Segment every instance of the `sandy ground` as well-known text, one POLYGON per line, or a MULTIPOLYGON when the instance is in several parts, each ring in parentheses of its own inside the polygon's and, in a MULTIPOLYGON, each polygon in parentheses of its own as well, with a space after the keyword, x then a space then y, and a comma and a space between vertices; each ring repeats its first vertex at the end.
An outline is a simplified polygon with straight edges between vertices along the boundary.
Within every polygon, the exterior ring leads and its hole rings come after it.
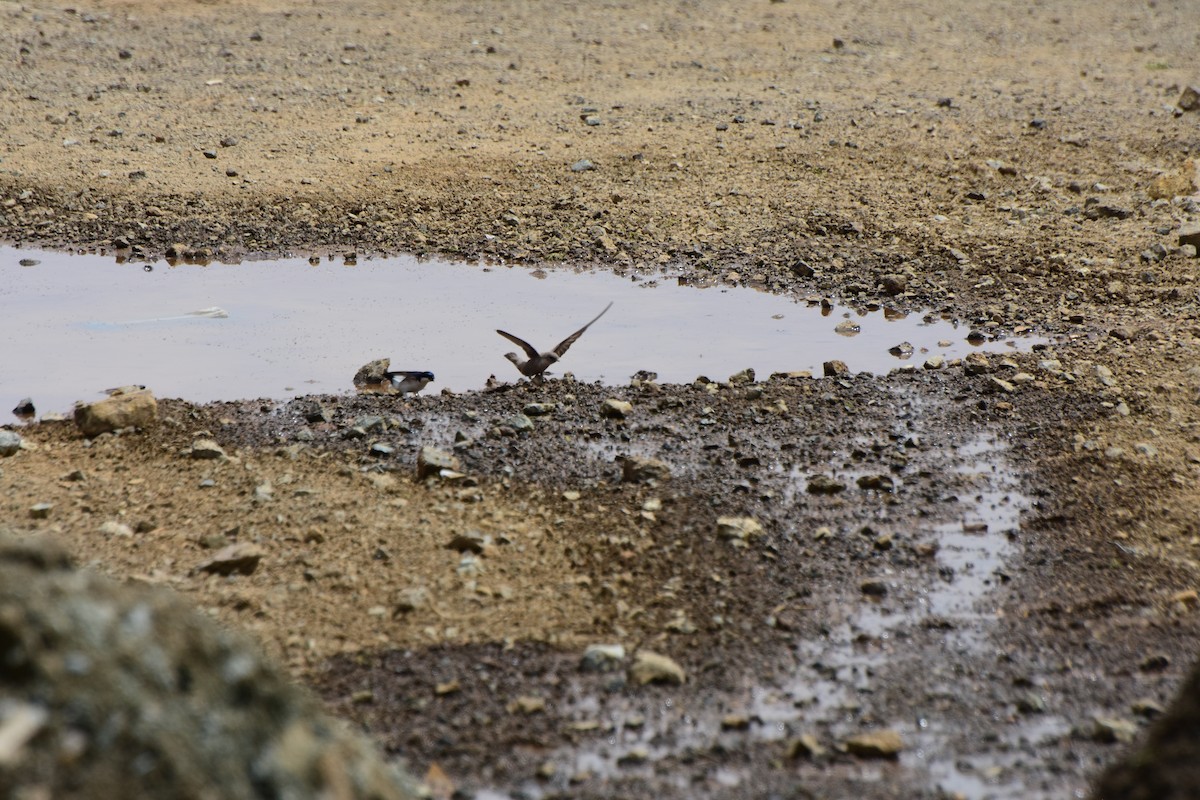
POLYGON ((328 413, 314 423, 306 405, 164 403, 154 429, 86 442, 65 422, 22 428, 31 447, 0 463, 1 513, 15 531, 51 531, 102 572, 172 586, 229 624, 249 629, 303 681, 422 775, 434 763, 467 793, 486 787, 527 796, 1056 796, 1087 791, 1088 781, 1180 686, 1195 653, 1198 443, 1196 258, 1180 247, 1179 228, 1200 218, 1195 173, 1200 117, 1174 105, 1197 76, 1190 3, 964 3, 404 4, 353 1, 332 6, 262 3, 0 4, 0 239, 152 259, 172 251, 197 260, 413 252, 549 266, 585 263, 648 273, 668 264, 701 281, 949 313, 990 336, 1037 331, 1053 343, 1035 354, 881 378, 781 379, 690 386, 546 384, 460 396, 318 398, 328 413), (598 643, 659 652, 682 664, 688 682, 665 687, 577 669, 585 646, 598 643), (266 554, 253 576, 215 577, 194 569, 229 542, 256 543, 266 554), (411 480, 418 447, 454 449, 466 478, 430 485, 411 480), (659 457, 673 475, 652 485, 622 482, 618 455, 659 457), (871 760, 852 739, 887 730, 902 735, 899 759, 871 760), (949 564, 945 525, 983 538, 966 552, 988 563, 949 564), (719 516, 754 517, 764 529, 738 548, 721 535, 719 516), (195 439, 213 437, 230 458, 201 462, 187 453, 195 439), (1019 526, 994 512, 972 522, 986 503, 1020 509, 1019 526), (512 418, 532 403, 552 404, 526 429, 512 418), (600 414, 608 398, 633 404, 624 421, 600 414), (948 613, 937 609, 947 585, 966 587, 948 613), (830 495, 810 490, 817 474, 846 486, 830 495), (37 502, 55 504, 45 521, 29 516, 37 502))

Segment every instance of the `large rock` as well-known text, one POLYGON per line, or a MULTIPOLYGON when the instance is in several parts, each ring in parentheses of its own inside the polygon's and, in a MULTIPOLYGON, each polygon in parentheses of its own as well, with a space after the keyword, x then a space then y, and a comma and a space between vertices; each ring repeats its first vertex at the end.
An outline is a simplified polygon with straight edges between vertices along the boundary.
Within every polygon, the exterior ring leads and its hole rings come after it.
POLYGON ((1154 722, 1138 744, 1120 756, 1098 779, 1093 789, 1092 800, 1188 800, 1197 796, 1197 789, 1200 785, 1200 714, 1200 666, 1195 666, 1165 713, 1154 722))
POLYGON ((22 443, 22 437, 18 434, 12 431, 6 430, 0 430, 0 457, 8 457, 15 454, 20 450, 22 443))
POLYGON ((63 551, 39 541, 0 536, 0 732, 0 782, 5 797, 143 798, 149 800, 192 798, 326 797, 401 800, 419 797, 415 782, 386 763, 366 740, 321 712, 319 703, 269 662, 254 645, 189 608, 177 595, 153 587, 118 584, 102 576, 73 569, 63 551))
POLYGON ((157 403, 151 391, 144 389, 123 389, 102 400, 84 404, 77 404, 74 413, 75 423, 86 436, 91 437, 123 428, 145 428, 157 421, 157 403))
POLYGON ((353 379, 353 385, 359 387, 374 384, 384 383, 388 381, 386 374, 390 367, 390 358, 382 358, 371 361, 359 368, 353 379))

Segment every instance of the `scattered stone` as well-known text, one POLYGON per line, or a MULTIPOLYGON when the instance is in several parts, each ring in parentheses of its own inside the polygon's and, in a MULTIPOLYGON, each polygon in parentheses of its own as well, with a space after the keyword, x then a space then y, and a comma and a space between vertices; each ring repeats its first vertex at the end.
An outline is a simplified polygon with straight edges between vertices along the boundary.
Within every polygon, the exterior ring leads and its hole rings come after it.
POLYGON ((74 421, 84 435, 90 438, 105 433, 124 428, 144 428, 157 421, 157 403, 152 393, 144 389, 131 389, 121 388, 105 399, 85 404, 77 404, 74 413, 74 421))
POLYGON ((423 608, 429 604, 429 591, 423 587, 409 587, 398 592, 394 605, 395 614, 404 614, 423 608))
POLYGON ((1092 197, 1085 204, 1084 217, 1092 220, 1107 219, 1112 219, 1125 220, 1132 216, 1133 212, 1129 209, 1111 204, 1094 202, 1092 197))
POLYGON ((750 726, 751 718, 744 714, 728 714, 723 717, 720 724, 723 730, 747 730, 750 726))
POLYGON ((190 455, 192 459, 209 460, 223 459, 227 457, 225 452, 218 443, 211 439, 198 439, 193 442, 190 451, 190 455))
POLYGON ((812 477, 807 485, 806 490, 808 493, 821 495, 830 495, 842 492, 847 488, 845 484, 829 476, 823 474, 819 474, 812 477))
POLYGON ((860 585, 860 590, 863 594, 874 597, 882 597, 887 595, 888 591, 887 583, 881 579, 866 579, 860 585))
POLYGON ((754 517, 740 517, 724 516, 717 519, 717 531, 720 538, 726 540, 733 540, 744 543, 765 533, 763 527, 754 517))
POLYGON ((752 383, 755 381, 755 371, 751 368, 746 368, 730 376, 727 382, 733 385, 738 385, 752 383))
POLYGON ((534 425, 529 417, 522 413, 512 416, 500 421, 499 425, 519 433, 528 432, 534 430, 534 425))
POLYGON ((1177 592, 1171 596, 1170 601, 1189 608, 1200 604, 1200 592, 1194 589, 1189 589, 1177 592))
POLYGON ((37 735, 47 723, 50 715, 44 707, 17 700, 8 700, 5 704, 5 714, 0 720, 0 766, 7 771, 18 764, 23 757, 25 745, 37 735))
POLYGON ((31 398, 27 397, 19 401, 19 403, 13 408, 12 413, 19 417, 33 417, 36 413, 35 406, 31 398))
POLYGON ((234 574, 250 575, 256 570, 261 560, 267 554, 264 550, 256 545, 245 543, 238 543, 226 547, 217 552, 212 558, 199 565, 195 570, 226 576, 234 574))
POLYGON ((1171 663, 1170 656, 1160 653, 1149 655, 1139 663, 1139 669, 1145 672, 1158 672, 1166 669, 1171 663))
POLYGON ((1008 393, 1012 393, 1016 391, 1016 387, 1013 383, 1001 379, 994 376, 990 376, 986 384, 986 389, 995 392, 1008 393))
POLYGON ((1183 246, 1190 245, 1194 247, 1200 248, 1200 221, 1181 224, 1178 234, 1178 245, 1183 246))
POLYGON ((572 164, 570 168, 572 172, 581 173, 579 172, 590 171, 596 169, 595 165, 589 159, 582 159, 572 164))
POLYGON ((417 480, 423 480, 431 476, 440 476, 443 470, 454 472, 461 472, 461 463, 456 456, 431 446, 422 446, 418 454, 416 472, 417 480))
POLYGON ((888 492, 894 492, 895 488, 894 479, 888 475, 882 474, 860 476, 857 480, 857 484, 861 489, 888 492))
POLYGON ((818 758, 826 754, 826 749, 820 745, 815 735, 806 732, 788 742, 786 746, 786 756, 793 760, 801 757, 818 758))
POLYGON ((6 430, 0 430, 0 457, 11 457, 21 449, 23 438, 18 434, 12 431, 6 430))
POLYGON ((915 350, 914 346, 910 342, 906 341, 889 348, 889 354, 902 359, 906 359, 911 357, 915 350))
POLYGON ((1133 721, 1115 717, 1096 717, 1091 735, 1092 740, 1103 743, 1119 743, 1126 744, 1130 743, 1136 738, 1138 731, 1138 725, 1133 721))
POLYGON ((373 456, 383 458, 389 457, 394 454, 395 448, 391 445, 380 442, 374 442, 369 449, 369 453, 373 456))
POLYGON ((366 415, 355 420, 354 427, 359 428, 367 433, 380 433, 386 430, 386 423, 383 417, 376 415, 366 415))
POLYGON ((444 696, 456 693, 461 690, 461 683, 457 680, 446 681, 435 685, 435 694, 438 696, 444 696))
POLYGON ((923 367, 927 370, 942 370, 945 366, 945 359, 941 356, 930 356, 924 363, 923 367))
POLYGON ((849 374, 849 368, 843 361, 837 360, 831 360, 823 363, 823 374, 827 377, 839 377, 849 374))
POLYGON ((649 753, 648 749, 642 746, 636 746, 625 753, 618 757, 617 762, 618 766, 634 766, 645 763, 649 757, 649 753))
POLYGON ((483 553, 486 547, 490 545, 492 541, 491 537, 475 530, 456 534, 445 547, 460 552, 470 552, 476 554, 483 553))
POLYGON ((695 633, 698 629, 691 621, 682 609, 678 609, 674 613, 671 619, 664 624, 664 629, 670 632, 679 634, 688 635, 695 633))
POLYGON ((315 400, 306 400, 298 403, 296 407, 297 412, 309 423, 320 423, 332 421, 333 416, 331 411, 315 400))
POLYGON ((602 417, 613 419, 624 419, 632 412, 633 408, 632 404, 626 401, 612 398, 604 400, 601 406, 600 411, 602 417))
POLYGON ((115 521, 105 521, 99 528, 99 532, 107 536, 113 537, 130 538, 133 536, 133 530, 128 525, 115 521))
POLYGON ((1162 715, 1166 709, 1159 703, 1151 698, 1145 698, 1134 701, 1131 705, 1131 711, 1136 714, 1146 719, 1154 719, 1162 715))
POLYGON ((34 519, 46 519, 55 505, 51 503, 41 502, 30 507, 29 510, 30 516, 34 519))
POLYGON ((903 293, 907 290, 908 284, 908 276, 901 274, 889 274, 883 276, 881 280, 881 287, 884 293, 889 296, 895 296, 903 293))
POLYGON ((971 375, 979 375, 989 373, 992 369, 990 362, 984 354, 977 352, 972 352, 962 359, 963 367, 966 374, 971 375))
POLYGON ((861 326, 851 320, 843 320, 836 325, 834 329, 835 333, 845 337, 851 337, 855 336, 861 332, 861 326))
POLYGON ((586 648, 581 659, 580 668, 585 671, 594 672, 609 672, 618 670, 626 657, 625 647, 619 644, 613 645, 593 644, 586 648))
POLYGON ((1177 103, 1178 108, 1186 113, 1200 108, 1200 88, 1190 85, 1184 88, 1177 103))
POLYGON ((533 696, 520 696, 506 706, 509 713, 521 713, 527 715, 546 711, 546 702, 544 698, 533 696))
POLYGON ((649 483, 653 481, 665 481, 670 479, 671 475, 670 467, 664 462, 658 459, 636 456, 618 456, 618 460, 622 462, 622 481, 626 483, 649 483))
POLYGON ((528 404, 524 407, 523 412, 527 417, 544 416, 553 413, 558 405, 554 403, 544 403, 538 402, 528 404))
POLYGON ((359 387, 375 384, 387 383, 389 380, 386 374, 390 367, 390 358, 380 358, 367 363, 358 369, 353 378, 352 382, 354 386, 359 387))
POLYGON ((1196 173, 1196 166, 1194 160, 1188 159, 1181 170, 1159 175, 1152 180, 1148 188, 1147 192, 1151 199, 1165 199, 1169 200, 1175 197, 1191 195, 1196 191, 1195 177, 1196 173))
POLYGON ((686 675, 682 667, 670 658, 650 651, 642 650, 635 655, 633 664, 629 668, 628 672, 630 680, 639 685, 644 685, 650 683, 664 683, 680 685, 686 681, 686 675))
POLYGON ((851 737, 843 743, 847 752, 860 758, 871 758, 896 759, 904 747, 903 740, 900 734, 893 730, 889 729, 880 731, 866 733, 851 737))

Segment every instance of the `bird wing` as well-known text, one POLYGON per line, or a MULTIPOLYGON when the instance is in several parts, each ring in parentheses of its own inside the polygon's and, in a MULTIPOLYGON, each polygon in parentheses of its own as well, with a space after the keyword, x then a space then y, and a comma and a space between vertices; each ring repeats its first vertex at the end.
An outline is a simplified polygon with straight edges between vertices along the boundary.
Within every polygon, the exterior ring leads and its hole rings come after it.
POLYGON ((611 308, 612 301, 598 315, 570 336, 558 344, 553 351, 557 356, 562 357, 573 343, 594 323, 601 317, 611 308))
POLYGON ((522 339, 514 335, 501 330, 497 329, 497 333, 518 345, 526 353, 529 358, 536 358, 540 355, 534 347, 522 339))
POLYGON ((421 377, 425 373, 418 371, 389 371, 384 373, 389 379, 399 375, 407 378, 421 377))

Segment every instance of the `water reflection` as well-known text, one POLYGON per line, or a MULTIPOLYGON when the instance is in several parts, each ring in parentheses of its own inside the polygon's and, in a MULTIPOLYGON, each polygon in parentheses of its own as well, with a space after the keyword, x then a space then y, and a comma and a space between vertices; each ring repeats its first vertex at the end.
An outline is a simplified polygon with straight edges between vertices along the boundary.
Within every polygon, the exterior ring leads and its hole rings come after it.
MULTIPOLYGON (((934 315, 918 317, 875 305, 862 309, 839 308, 821 296, 795 299, 742 288, 696 288, 683 278, 632 279, 601 271, 537 270, 396 258, 360 261, 355 255, 233 264, 209 262, 205 253, 183 251, 164 264, 120 263, 127 250, 108 257, 0 248, 0 297, 6 309, 2 328, 9 346, 0 380, 0 399, 32 395, 42 411, 65 411, 77 399, 91 399, 100 387, 121 383, 147 383, 158 395, 198 401, 257 397, 286 398, 301 384, 306 392, 349 392, 354 371, 370 360, 388 356, 396 369, 431 370, 439 377, 426 391, 479 389, 493 376, 504 382, 521 377, 503 355, 512 347, 495 333, 497 328, 517 329, 534 341, 554 341, 610 300, 614 308, 549 373, 573 372, 580 380, 625 383, 638 369, 657 372, 662 382, 689 382, 702 373, 719 379, 750 366, 760 374, 807 371, 820 376, 822 363, 837 358, 855 372, 886 373, 904 359, 919 364, 928 356, 960 357, 970 351, 969 330, 934 315), (834 333, 833 319, 849 321, 860 329, 851 341, 834 333), (194 313, 197 309, 220 309, 228 315, 194 313)), ((984 347, 1013 347, 989 339, 984 347)))

